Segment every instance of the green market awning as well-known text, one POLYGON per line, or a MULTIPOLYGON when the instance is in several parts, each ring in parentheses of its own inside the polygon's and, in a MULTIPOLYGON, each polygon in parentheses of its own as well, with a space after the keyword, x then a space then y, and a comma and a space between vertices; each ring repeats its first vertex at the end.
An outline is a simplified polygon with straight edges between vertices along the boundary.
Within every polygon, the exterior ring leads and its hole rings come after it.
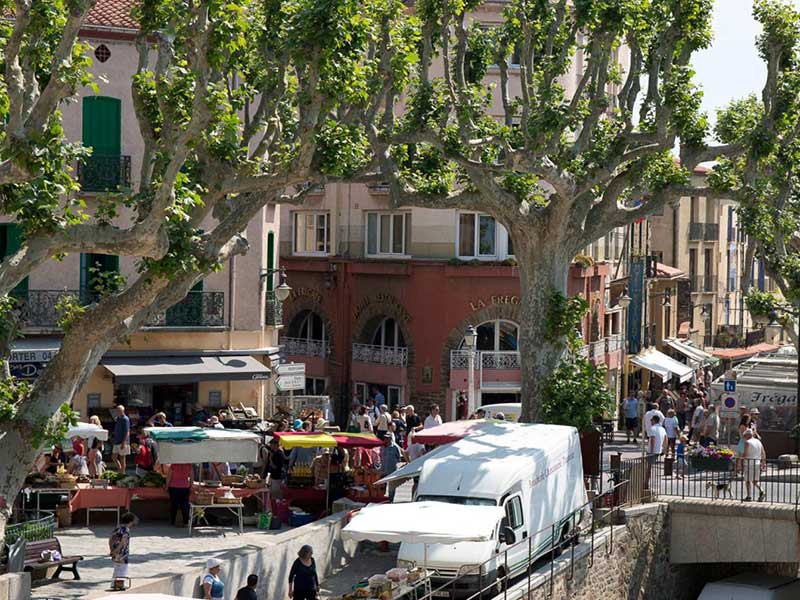
POLYGON ((250 356, 235 356, 145 356, 103 358, 101 363, 113 376, 116 384, 180 384, 204 381, 259 380, 268 379, 270 371, 265 365, 250 356))
POLYGON ((674 338, 669 338, 664 340, 669 347, 683 355, 692 361, 702 366, 716 366, 721 360, 699 348, 692 346, 685 342, 674 338))

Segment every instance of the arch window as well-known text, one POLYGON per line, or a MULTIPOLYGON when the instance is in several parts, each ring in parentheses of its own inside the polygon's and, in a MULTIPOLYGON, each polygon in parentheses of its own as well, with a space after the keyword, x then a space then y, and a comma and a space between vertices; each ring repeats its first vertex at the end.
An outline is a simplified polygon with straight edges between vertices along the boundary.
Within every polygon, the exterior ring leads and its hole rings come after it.
POLYGON ((377 327, 372 337, 372 345, 390 348, 406 348, 406 343, 399 325, 395 319, 390 317, 385 317, 377 327))
POLYGON ((311 341, 327 341, 327 335, 322 318, 316 313, 310 310, 306 310, 298 314, 293 320, 289 329, 290 337, 311 341))
MULTIPOLYGON (((518 351, 519 330, 519 326, 512 321, 499 319, 482 323, 477 328, 476 350, 488 352, 497 351, 518 351)), ((462 338, 460 349, 465 349, 465 344, 462 338)))

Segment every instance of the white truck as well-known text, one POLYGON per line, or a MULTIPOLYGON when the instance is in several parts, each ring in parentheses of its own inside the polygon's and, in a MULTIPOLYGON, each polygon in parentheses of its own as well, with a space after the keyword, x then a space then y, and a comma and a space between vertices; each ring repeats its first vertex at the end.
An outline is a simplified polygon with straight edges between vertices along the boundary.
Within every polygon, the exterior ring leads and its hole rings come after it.
POLYGON ((404 467, 387 479, 419 477, 414 500, 456 504, 496 506, 503 507, 505 516, 496 525, 493 539, 482 542, 463 542, 451 545, 425 545, 418 543, 401 543, 397 566, 424 565, 435 572, 433 590, 458 577, 452 587, 439 595, 467 596, 504 576, 512 578, 524 572, 530 563, 551 550, 554 544, 559 547, 566 542, 581 516, 581 508, 588 502, 583 476, 579 438, 576 428, 553 425, 495 422, 486 423, 467 437, 439 448, 404 467))

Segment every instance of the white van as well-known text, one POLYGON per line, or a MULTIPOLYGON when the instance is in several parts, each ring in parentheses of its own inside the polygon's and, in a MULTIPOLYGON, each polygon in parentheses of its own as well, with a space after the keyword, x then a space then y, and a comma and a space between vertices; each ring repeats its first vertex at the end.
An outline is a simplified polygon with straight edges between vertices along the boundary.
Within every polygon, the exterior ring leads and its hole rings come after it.
POLYGON ((553 425, 529 424, 489 421, 463 439, 439 448, 405 467, 389 478, 419 477, 414 501, 433 501, 457 504, 500 506, 505 508, 505 517, 497 523, 493 539, 486 542, 466 542, 453 545, 427 545, 402 542, 398 556, 398 566, 424 565, 438 573, 433 582, 435 590, 460 574, 469 573, 455 582, 455 595, 468 595, 505 575, 513 577, 524 572, 529 563, 552 549, 554 540, 558 546, 564 543, 581 518, 580 511, 587 501, 583 475, 579 438, 576 428, 553 425), (503 552, 513 546, 506 560, 503 552), (529 543, 517 543, 529 539, 529 543))
POLYGON ((718 581, 706 584, 697 600, 795 600, 800 598, 800 578, 786 577, 749 573, 745 573, 718 581))
POLYGON ((485 418, 494 418, 498 413, 502 413, 507 421, 512 422, 518 422, 521 414, 521 403, 498 403, 500 404, 485 405, 478 407, 485 411, 485 418))

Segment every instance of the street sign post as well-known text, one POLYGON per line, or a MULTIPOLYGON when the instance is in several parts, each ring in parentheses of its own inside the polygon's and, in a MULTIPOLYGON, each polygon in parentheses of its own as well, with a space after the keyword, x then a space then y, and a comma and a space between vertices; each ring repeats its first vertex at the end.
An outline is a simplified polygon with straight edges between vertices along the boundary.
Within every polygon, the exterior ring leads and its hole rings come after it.
POLYGON ((723 383, 724 385, 724 392, 735 393, 736 391, 736 381, 732 379, 725 379, 723 383))
POLYGON ((724 418, 730 418, 738 416, 738 401, 736 393, 723 393, 720 399, 720 416, 724 418))
POLYGON ((305 390, 305 381, 306 367, 305 363, 289 363, 287 364, 280 364, 276 366, 275 371, 278 376, 275 381, 276 388, 281 392, 300 390, 305 390))
POLYGON ((278 376, 287 375, 301 375, 305 378, 306 368, 305 363, 284 363, 277 365, 275 369, 278 376))

